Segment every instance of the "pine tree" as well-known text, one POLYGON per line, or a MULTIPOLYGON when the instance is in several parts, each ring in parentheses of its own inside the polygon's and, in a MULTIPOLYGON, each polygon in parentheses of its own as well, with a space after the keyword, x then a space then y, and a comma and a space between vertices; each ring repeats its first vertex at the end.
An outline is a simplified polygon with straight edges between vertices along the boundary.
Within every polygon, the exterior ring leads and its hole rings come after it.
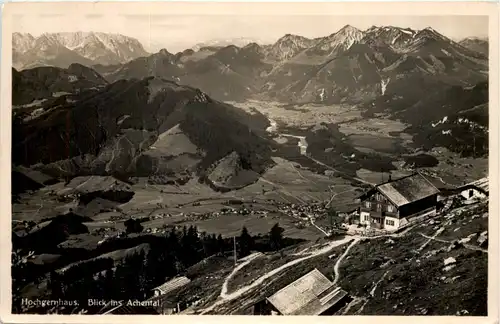
POLYGON ((63 292, 64 294, 63 288, 63 284, 61 276, 57 274, 58 273, 52 270, 49 274, 49 281, 48 285, 51 292, 51 298, 55 300, 60 299, 58 298, 63 298, 63 292))
POLYGON ((250 254, 251 251, 253 247, 254 243, 253 237, 250 235, 246 227, 243 227, 242 230, 241 235, 240 233, 238 244, 239 242, 239 253, 240 257, 244 257, 250 254))
POLYGON ((223 239, 221 234, 219 234, 217 238, 217 249, 218 253, 219 253, 223 254, 225 251, 225 243, 223 239))
POLYGON ((270 244, 271 248, 275 250, 276 251, 280 250, 282 248, 283 240, 283 235, 284 229, 278 225, 280 223, 276 223, 271 229, 269 235, 270 244))
POLYGON ((115 271, 112 269, 110 269, 105 272, 103 284, 103 299, 107 300, 114 299, 119 299, 119 297, 115 292, 114 287, 115 275, 115 271))

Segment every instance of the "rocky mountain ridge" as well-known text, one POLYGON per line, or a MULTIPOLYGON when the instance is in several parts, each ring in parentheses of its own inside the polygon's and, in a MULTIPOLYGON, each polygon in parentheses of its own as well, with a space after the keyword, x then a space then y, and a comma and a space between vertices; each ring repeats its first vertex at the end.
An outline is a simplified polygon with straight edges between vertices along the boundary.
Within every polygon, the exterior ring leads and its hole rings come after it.
POLYGON ((41 66, 52 66, 65 68, 72 63, 79 63, 87 65, 100 64, 108 65, 113 64, 125 63, 129 61, 148 54, 142 45, 137 39, 123 35, 98 32, 63 32, 61 33, 44 33, 40 36, 36 37, 28 33, 14 33, 12 36, 13 54, 13 66, 17 69, 23 69, 41 66))

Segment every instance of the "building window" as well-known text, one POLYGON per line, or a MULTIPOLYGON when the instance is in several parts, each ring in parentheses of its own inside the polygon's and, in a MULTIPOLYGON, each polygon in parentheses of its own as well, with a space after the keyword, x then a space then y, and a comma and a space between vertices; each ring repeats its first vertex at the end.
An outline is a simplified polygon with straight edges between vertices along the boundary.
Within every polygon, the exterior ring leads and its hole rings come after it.
POLYGON ((366 201, 365 204, 366 207, 369 208, 371 207, 371 203, 368 201, 366 201))
POLYGON ((380 203, 378 203, 377 206, 377 211, 381 211, 381 207, 382 207, 380 203))
POLYGON ((393 226, 395 225, 395 221, 393 220, 386 220, 386 225, 393 226))
POLYGON ((389 212, 393 212, 393 206, 391 205, 387 205, 387 211, 389 212))
POLYGON ((471 189, 470 191, 469 189, 469 198, 472 198, 474 193, 475 192, 471 189))

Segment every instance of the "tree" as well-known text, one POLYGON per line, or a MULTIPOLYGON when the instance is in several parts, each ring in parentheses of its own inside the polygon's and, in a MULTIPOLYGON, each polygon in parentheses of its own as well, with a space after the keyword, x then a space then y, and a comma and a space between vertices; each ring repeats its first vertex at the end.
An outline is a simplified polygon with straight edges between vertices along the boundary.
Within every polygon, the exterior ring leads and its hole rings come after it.
POLYGON ((241 233, 239 237, 239 251, 240 257, 244 257, 248 255, 251 251, 254 245, 254 241, 252 236, 249 233, 246 227, 243 227, 241 233))
POLYGON ((116 269, 116 279, 117 289, 121 294, 121 296, 132 299, 140 299, 144 298, 144 279, 145 271, 144 270, 145 256, 143 252, 138 254, 132 255, 125 257, 124 261, 116 269))
POLYGON ((270 244, 271 248, 277 251, 281 249, 283 242, 283 237, 284 229, 278 225, 280 223, 276 223, 271 229, 269 235, 270 244))
POLYGON ((224 239, 223 239, 221 234, 220 233, 217 237, 217 251, 222 254, 224 253, 225 249, 225 244, 224 239))
POLYGON ((174 252, 178 251, 179 247, 179 238, 175 229, 176 228, 172 228, 167 238, 167 246, 169 250, 174 252))
POLYGON ((106 270, 103 283, 103 288, 104 290, 103 295, 103 299, 108 300, 113 299, 117 299, 120 297, 115 294, 113 289, 114 287, 115 274, 113 269, 108 269, 110 270, 106 270))
POLYGON ((64 294, 64 290, 63 281, 61 277, 58 273, 53 270, 49 272, 49 279, 48 286, 50 290, 51 298, 55 300, 60 299, 58 298, 63 298, 64 294))
POLYGON ((140 233, 143 231, 143 227, 139 220, 130 219, 126 221, 125 220, 124 224, 126 227, 126 232, 129 233, 140 233))
POLYGON ((339 227, 341 223, 341 221, 338 216, 338 214, 336 210, 332 208, 330 208, 327 213, 329 218, 330 226, 335 227, 339 227))

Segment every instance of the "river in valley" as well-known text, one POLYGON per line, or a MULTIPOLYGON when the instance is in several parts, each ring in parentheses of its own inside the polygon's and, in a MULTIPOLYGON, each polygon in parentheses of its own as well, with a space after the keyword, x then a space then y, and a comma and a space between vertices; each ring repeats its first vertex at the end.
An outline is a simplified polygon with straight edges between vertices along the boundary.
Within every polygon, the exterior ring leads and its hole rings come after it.
POLYGON ((292 137, 298 139, 298 141, 297 146, 299 147, 301 155, 306 155, 308 144, 305 136, 301 136, 283 133, 279 133, 278 130, 277 122, 274 120, 270 118, 268 118, 270 123, 270 126, 266 128, 266 131, 272 134, 276 135, 280 137, 292 137))

